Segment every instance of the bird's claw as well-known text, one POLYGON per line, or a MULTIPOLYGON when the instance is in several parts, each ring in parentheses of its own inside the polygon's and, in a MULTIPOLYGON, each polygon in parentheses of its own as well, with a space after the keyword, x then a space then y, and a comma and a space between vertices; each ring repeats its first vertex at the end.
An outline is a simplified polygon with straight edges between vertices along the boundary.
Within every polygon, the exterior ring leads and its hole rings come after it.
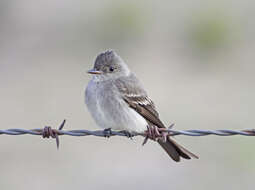
POLYGON ((124 130, 119 132, 123 133, 126 137, 127 135, 127 138, 131 138, 129 139, 133 140, 132 137, 134 137, 134 133, 133 135, 131 132, 124 130))
POLYGON ((112 132, 111 128, 106 128, 108 129, 104 129, 103 134, 104 132, 104 136, 107 138, 110 138, 112 134, 112 132))

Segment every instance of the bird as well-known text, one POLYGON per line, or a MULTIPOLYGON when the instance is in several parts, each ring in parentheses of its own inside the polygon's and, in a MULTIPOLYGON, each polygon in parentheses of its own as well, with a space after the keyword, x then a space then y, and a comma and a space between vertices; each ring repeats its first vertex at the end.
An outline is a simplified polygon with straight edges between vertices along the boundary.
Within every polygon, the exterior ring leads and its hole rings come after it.
MULTIPOLYGON (((88 73, 92 75, 92 77, 87 86, 85 92, 85 102, 92 117, 98 126, 105 130, 113 130, 126 131, 128 134, 145 132, 146 131, 157 133, 161 130, 167 128, 160 119, 154 103, 148 95, 142 84, 133 72, 129 68, 127 64, 123 60, 114 50, 108 50, 97 55, 92 69, 88 70, 88 73)), ((182 146, 178 144, 164 132, 160 132, 164 138, 154 138, 148 135, 149 138, 158 142, 159 144, 174 161, 179 162, 181 158, 186 159, 197 158, 199 157, 192 153, 182 146)))

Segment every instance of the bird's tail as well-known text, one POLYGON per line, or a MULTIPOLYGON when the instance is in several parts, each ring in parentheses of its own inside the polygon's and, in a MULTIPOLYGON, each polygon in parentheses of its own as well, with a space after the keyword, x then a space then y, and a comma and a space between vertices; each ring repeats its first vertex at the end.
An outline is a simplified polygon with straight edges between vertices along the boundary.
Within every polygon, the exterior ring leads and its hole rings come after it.
POLYGON ((181 157, 185 159, 189 159, 193 158, 198 159, 198 156, 197 156, 186 149, 180 145, 178 144, 169 137, 167 137, 167 141, 165 142, 159 140, 158 142, 161 146, 174 161, 179 162, 181 157))

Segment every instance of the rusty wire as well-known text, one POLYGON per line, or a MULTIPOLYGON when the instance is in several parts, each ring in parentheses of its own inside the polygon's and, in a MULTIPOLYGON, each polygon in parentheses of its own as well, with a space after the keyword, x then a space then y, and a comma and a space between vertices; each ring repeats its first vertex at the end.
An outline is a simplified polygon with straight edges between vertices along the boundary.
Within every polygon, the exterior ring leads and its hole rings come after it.
MULTIPOLYGON (((32 130, 24 129, 18 129, 16 128, 12 129, 0 130, 0 135, 24 135, 26 134, 43 136, 41 137, 45 138, 49 138, 51 137, 56 139, 57 147, 58 149, 59 145, 59 135, 79 136, 77 137, 86 136, 111 137, 112 136, 124 136, 128 137, 141 136, 145 137, 147 134, 146 132, 142 133, 134 133, 131 135, 125 131, 100 130, 93 131, 85 130, 62 130, 65 124, 66 120, 64 120, 58 128, 59 129, 53 129, 49 126, 45 126, 44 128, 30 129, 32 130)), ((173 130, 172 125, 167 129, 160 130, 167 132, 169 137, 170 136, 184 135, 187 136, 206 136, 210 135, 225 136, 232 136, 236 135, 249 136, 255 136, 255 129, 239 130, 173 130)))

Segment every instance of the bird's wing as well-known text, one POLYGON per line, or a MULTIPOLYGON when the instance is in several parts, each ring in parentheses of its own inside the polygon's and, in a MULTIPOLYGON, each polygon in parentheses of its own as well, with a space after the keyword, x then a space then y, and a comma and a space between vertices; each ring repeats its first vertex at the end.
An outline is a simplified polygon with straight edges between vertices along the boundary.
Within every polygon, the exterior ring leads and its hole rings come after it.
POLYGON ((164 124, 163 124, 159 118, 159 115, 152 100, 148 97, 146 92, 138 80, 133 74, 129 78, 125 78, 117 80, 116 83, 117 88, 125 102, 138 113, 142 116, 148 121, 154 125, 155 125, 161 128, 165 128, 164 124))
MULTIPOLYGON (((121 78, 117 80, 116 81, 116 85, 122 97, 129 106, 142 116, 148 121, 148 124, 152 124, 160 128, 165 128, 164 124, 163 124, 159 118, 159 115, 152 100, 148 97, 146 92, 138 80, 133 74, 129 77, 121 78)), ((179 145, 174 141, 168 137, 166 142, 160 141, 158 141, 160 144, 168 154, 170 157, 176 161, 180 161, 180 157, 182 157, 186 159, 190 159, 191 157, 195 158, 199 158, 198 157, 183 147, 179 145)))

